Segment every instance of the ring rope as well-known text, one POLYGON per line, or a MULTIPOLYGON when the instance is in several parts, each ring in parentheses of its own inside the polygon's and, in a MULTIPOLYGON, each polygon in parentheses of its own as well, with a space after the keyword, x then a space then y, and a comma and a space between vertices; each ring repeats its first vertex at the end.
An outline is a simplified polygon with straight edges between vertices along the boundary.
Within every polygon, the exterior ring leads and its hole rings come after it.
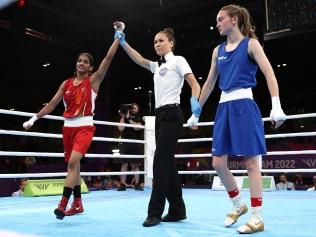
MULTIPOLYGON (((4 151, 0 151, 0 156, 24 156, 45 157, 64 157, 64 153, 60 153, 38 152, 22 152, 4 151)), ((85 157, 96 158, 146 158, 146 156, 144 155, 129 155, 107 154, 86 154, 85 157)), ((316 150, 300 150, 298 151, 277 151, 267 152, 266 156, 267 155, 295 155, 312 154, 316 154, 316 150)), ((199 158, 212 157, 212 153, 205 153, 203 154, 176 154, 175 157, 178 158, 199 158)))
MULTIPOLYGON (((316 169, 261 169, 260 171, 263 173, 312 173, 316 172, 316 169)), ((195 171, 179 171, 179 174, 216 174, 218 173, 214 170, 199 170, 195 171)), ((238 174, 243 174, 249 172, 246 170, 229 170, 233 173, 238 174)))
MULTIPOLYGON (((13 174, 0 174, 0 178, 24 178, 43 177, 66 177, 68 173, 64 172, 59 172, 57 173, 27 173, 17 174, 19 173, 13 174)), ((80 175, 83 176, 106 176, 111 175, 115 176, 120 175, 127 175, 142 174, 146 174, 146 172, 144 171, 127 171, 125 172, 80 172, 80 175)))
MULTIPOLYGON (((267 139, 274 138, 280 138, 297 137, 312 136, 316 136, 316 132, 298 132, 300 133, 295 133, 277 134, 265 135, 266 140, 267 139)), ((213 138, 193 138, 189 139, 179 139, 178 141, 179 143, 196 142, 202 142, 213 141, 213 138)), ((0 132, 1 134, 1 129, 0 132)))
MULTIPOLYGON (((267 155, 294 155, 311 154, 316 154, 316 150, 299 150, 297 151, 275 151, 267 152, 266 156, 267 155)), ((212 154, 210 153, 205 153, 203 154, 176 154, 175 157, 178 158, 197 158, 208 157, 212 157, 212 154)))
MULTIPOLYGON (((41 137, 52 138, 62 138, 62 135, 60 134, 45 133, 33 132, 18 131, 12 130, 4 130, 0 129, 0 134, 12 135, 23 136, 41 137)), ((145 144, 145 140, 127 139, 112 138, 104 137, 95 137, 94 136, 93 141, 100 141, 115 142, 119 142, 136 143, 145 144)))
MULTIPOLYGON (((117 126, 121 126, 132 127, 145 128, 145 126, 141 125, 135 125, 119 123, 112 122, 100 121, 94 120, 95 125, 96 124, 104 125, 117 126)), ((18 111, 15 111, 0 109, 0 114, 16 115, 20 116, 24 116, 31 117, 37 114, 33 113, 30 113, 18 111)), ((287 115, 286 118, 288 120, 292 119, 305 118, 311 118, 316 117, 316 113, 306 113, 308 114, 291 115, 287 115)), ((42 118, 57 120, 64 120, 63 116, 46 115, 42 118)), ((214 122, 201 122, 196 125, 198 126, 209 126, 214 125, 214 122)), ((263 121, 271 121, 270 117, 265 117, 267 118, 262 118, 263 121)), ((184 127, 189 127, 189 125, 184 123, 184 127)))
MULTIPOLYGON (((46 177, 66 177, 68 173, 64 172, 60 172, 58 173, 38 173, 6 174, 0 174, 0 179, 3 178, 25 178, 46 177)), ((81 176, 105 176, 112 175, 116 176, 121 175, 128 175, 141 174, 146 175, 146 171, 128 171, 126 172, 80 172, 81 176)), ((316 172, 316 169, 261 169, 262 174, 263 173, 312 173, 316 172)), ((200 170, 196 171, 178 171, 179 174, 216 174, 218 173, 214 170, 200 170)), ((231 170, 232 173, 237 174, 243 174, 249 172, 246 170, 231 170)))
MULTIPOLYGON (((44 133, 36 132, 28 132, 12 130, 4 130, 0 129, 0 134, 10 135, 25 136, 41 137, 52 138, 62 138, 61 134, 44 133)), ((316 136, 316 132, 301 132, 299 133, 293 133, 279 134, 275 134, 265 135, 265 138, 269 139, 270 138, 282 138, 295 137, 312 136, 316 136)), ((106 137, 95 137, 94 136, 93 141, 100 141, 115 142, 119 142, 136 143, 145 144, 145 140, 129 139, 110 138, 106 137)), ((211 141, 214 139, 212 138, 194 138, 190 139, 180 139, 179 138, 178 143, 196 142, 204 142, 211 141)))
MULTIPOLYGON (((93 123, 96 124, 101 125, 118 126, 131 127, 144 129, 146 127, 143 125, 138 125, 122 123, 112 122, 102 121, 94 120, 93 123)), ((21 116, 32 117, 37 114, 34 113, 30 113, 17 111, 6 110, 0 109, 0 114, 14 115, 21 116)), ((48 115, 46 115, 42 117, 46 119, 47 119, 64 121, 64 117, 60 116, 48 115)))
MULTIPOLYGON (((288 120, 302 118, 312 118, 316 117, 316 113, 306 113, 308 114, 291 115, 287 115, 286 118, 288 120)), ((196 126, 210 126, 214 125, 214 122, 200 122, 199 124, 198 122, 196 126)), ((267 121, 271 121, 270 117, 264 117, 266 118, 262 118, 262 121, 266 122, 267 121)), ((191 127, 187 124, 184 124, 183 128, 184 127, 191 127)))
POLYGON ((279 134, 275 134, 265 135, 265 138, 282 138, 295 137, 312 136, 316 136, 316 132, 300 132, 298 133, 293 133, 279 134))
MULTIPOLYGON (((0 151, 0 156, 25 156, 44 157, 64 157, 64 153, 58 153, 40 152, 23 152, 5 151, 0 151)), ((130 155, 112 154, 86 154, 85 157, 94 158, 132 158, 130 159, 137 158, 145 158, 145 155, 130 155)))
POLYGON ((180 139, 179 138, 178 143, 182 143, 195 142, 204 142, 211 141, 214 139, 212 138, 193 138, 189 139, 180 139))
MULTIPOLYGON (((0 151, 0 156, 31 156, 54 157, 64 157, 63 153, 15 152, 0 151)), ((0 178, 38 177, 53 177, 66 176, 68 173, 37 173, 35 174, 27 173, 25 174, 0 174, 0 178)), ((130 172, 81 172, 81 175, 86 176, 120 175, 141 174, 147 174, 146 171, 130 172)), ((27 132, 0 130, 0 134, 21 135, 32 134, 28 136, 36 136, 62 138, 60 134, 52 134, 27 132)), ((107 154, 86 154, 86 157, 97 158, 146 158, 146 155, 129 155, 107 154)), ((269 173, 290 172, 314 173, 316 169, 261 169, 261 172, 269 173)), ((266 138, 292 137, 315 136, 316 132, 303 132, 301 133, 275 134, 265 135, 266 138)), ((316 154, 316 150, 303 150, 299 151, 280 151, 268 152, 267 155, 285 155, 308 154, 316 154)), ((116 141, 138 143, 145 143, 145 141, 128 139, 117 139, 100 137, 96 137, 95 141, 116 141)), ((189 158, 212 157, 211 152, 206 154, 178 154, 174 156, 177 158, 189 158)), ((95 124, 132 127, 145 128, 145 126, 99 121, 94 121, 95 124)), ((28 116, 30 117, 36 115, 33 113, 28 113, 16 111, 4 110, 0 109, 0 113, 23 116, 28 116)), ((216 171, 212 170, 205 170, 203 171, 179 171, 179 174, 216 174, 216 171)), ((307 118, 316 117, 316 113, 311 113, 309 114, 291 115, 287 116, 287 119, 307 118)), ((212 138, 198 138, 194 139, 179 139, 179 142, 189 142, 212 141, 212 138)), ((44 118, 56 120, 64 120, 64 118, 60 116, 46 115, 44 118)), ((207 126, 214 125, 214 122, 203 122, 196 125, 201 126, 207 126)), ((246 173, 248 170, 231 170, 232 173, 246 173)), ((262 121, 270 121, 270 118, 263 118, 262 121)), ((184 127, 188 127, 188 125, 184 123, 184 127)))

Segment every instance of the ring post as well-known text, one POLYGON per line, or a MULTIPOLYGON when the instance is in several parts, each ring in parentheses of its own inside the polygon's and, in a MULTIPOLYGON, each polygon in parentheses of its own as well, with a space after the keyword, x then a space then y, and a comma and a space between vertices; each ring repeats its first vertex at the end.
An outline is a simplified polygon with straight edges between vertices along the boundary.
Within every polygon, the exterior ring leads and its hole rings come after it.
POLYGON ((154 155, 156 147, 155 140, 155 116, 145 116, 145 128, 144 132, 145 146, 145 152, 144 169, 145 173, 144 178, 144 182, 145 187, 152 187, 153 171, 153 163, 154 155))

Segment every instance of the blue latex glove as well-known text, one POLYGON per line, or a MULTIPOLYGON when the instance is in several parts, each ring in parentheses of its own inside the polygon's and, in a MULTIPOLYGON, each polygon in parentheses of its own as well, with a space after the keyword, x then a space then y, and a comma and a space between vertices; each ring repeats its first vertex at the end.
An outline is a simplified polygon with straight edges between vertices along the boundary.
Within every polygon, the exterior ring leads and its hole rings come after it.
POLYGON ((126 43, 125 38, 125 34, 121 31, 116 31, 114 37, 114 39, 119 38, 120 40, 120 45, 123 47, 126 43))
POLYGON ((202 111, 202 109, 198 100, 195 96, 192 96, 190 100, 191 106, 191 110, 193 114, 197 117, 199 117, 202 111))

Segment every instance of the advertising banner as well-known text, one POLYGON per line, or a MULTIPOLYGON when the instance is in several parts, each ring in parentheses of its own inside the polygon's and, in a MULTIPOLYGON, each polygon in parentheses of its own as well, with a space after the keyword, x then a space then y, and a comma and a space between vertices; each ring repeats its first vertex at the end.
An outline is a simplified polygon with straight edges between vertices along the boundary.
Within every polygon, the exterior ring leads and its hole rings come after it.
MULTIPOLYGON (((63 190, 65 179, 45 179, 41 180, 28 180, 27 184, 25 188, 23 196, 28 196, 26 197, 35 196, 40 196, 57 195, 61 195, 63 192, 63 190)), ((81 179, 81 192, 84 193, 90 192, 89 191, 83 179, 81 179)))

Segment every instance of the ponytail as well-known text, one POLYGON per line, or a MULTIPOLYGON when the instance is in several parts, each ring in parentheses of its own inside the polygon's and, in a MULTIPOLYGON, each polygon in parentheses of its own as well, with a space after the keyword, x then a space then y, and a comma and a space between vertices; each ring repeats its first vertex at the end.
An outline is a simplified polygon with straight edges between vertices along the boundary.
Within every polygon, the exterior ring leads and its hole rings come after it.
POLYGON ((220 10, 223 11, 227 11, 229 16, 231 17, 236 16, 238 17, 238 27, 240 31, 243 35, 248 37, 257 39, 257 37, 255 33, 255 27, 251 22, 251 17, 249 12, 246 8, 236 5, 233 4, 225 6, 220 10))

